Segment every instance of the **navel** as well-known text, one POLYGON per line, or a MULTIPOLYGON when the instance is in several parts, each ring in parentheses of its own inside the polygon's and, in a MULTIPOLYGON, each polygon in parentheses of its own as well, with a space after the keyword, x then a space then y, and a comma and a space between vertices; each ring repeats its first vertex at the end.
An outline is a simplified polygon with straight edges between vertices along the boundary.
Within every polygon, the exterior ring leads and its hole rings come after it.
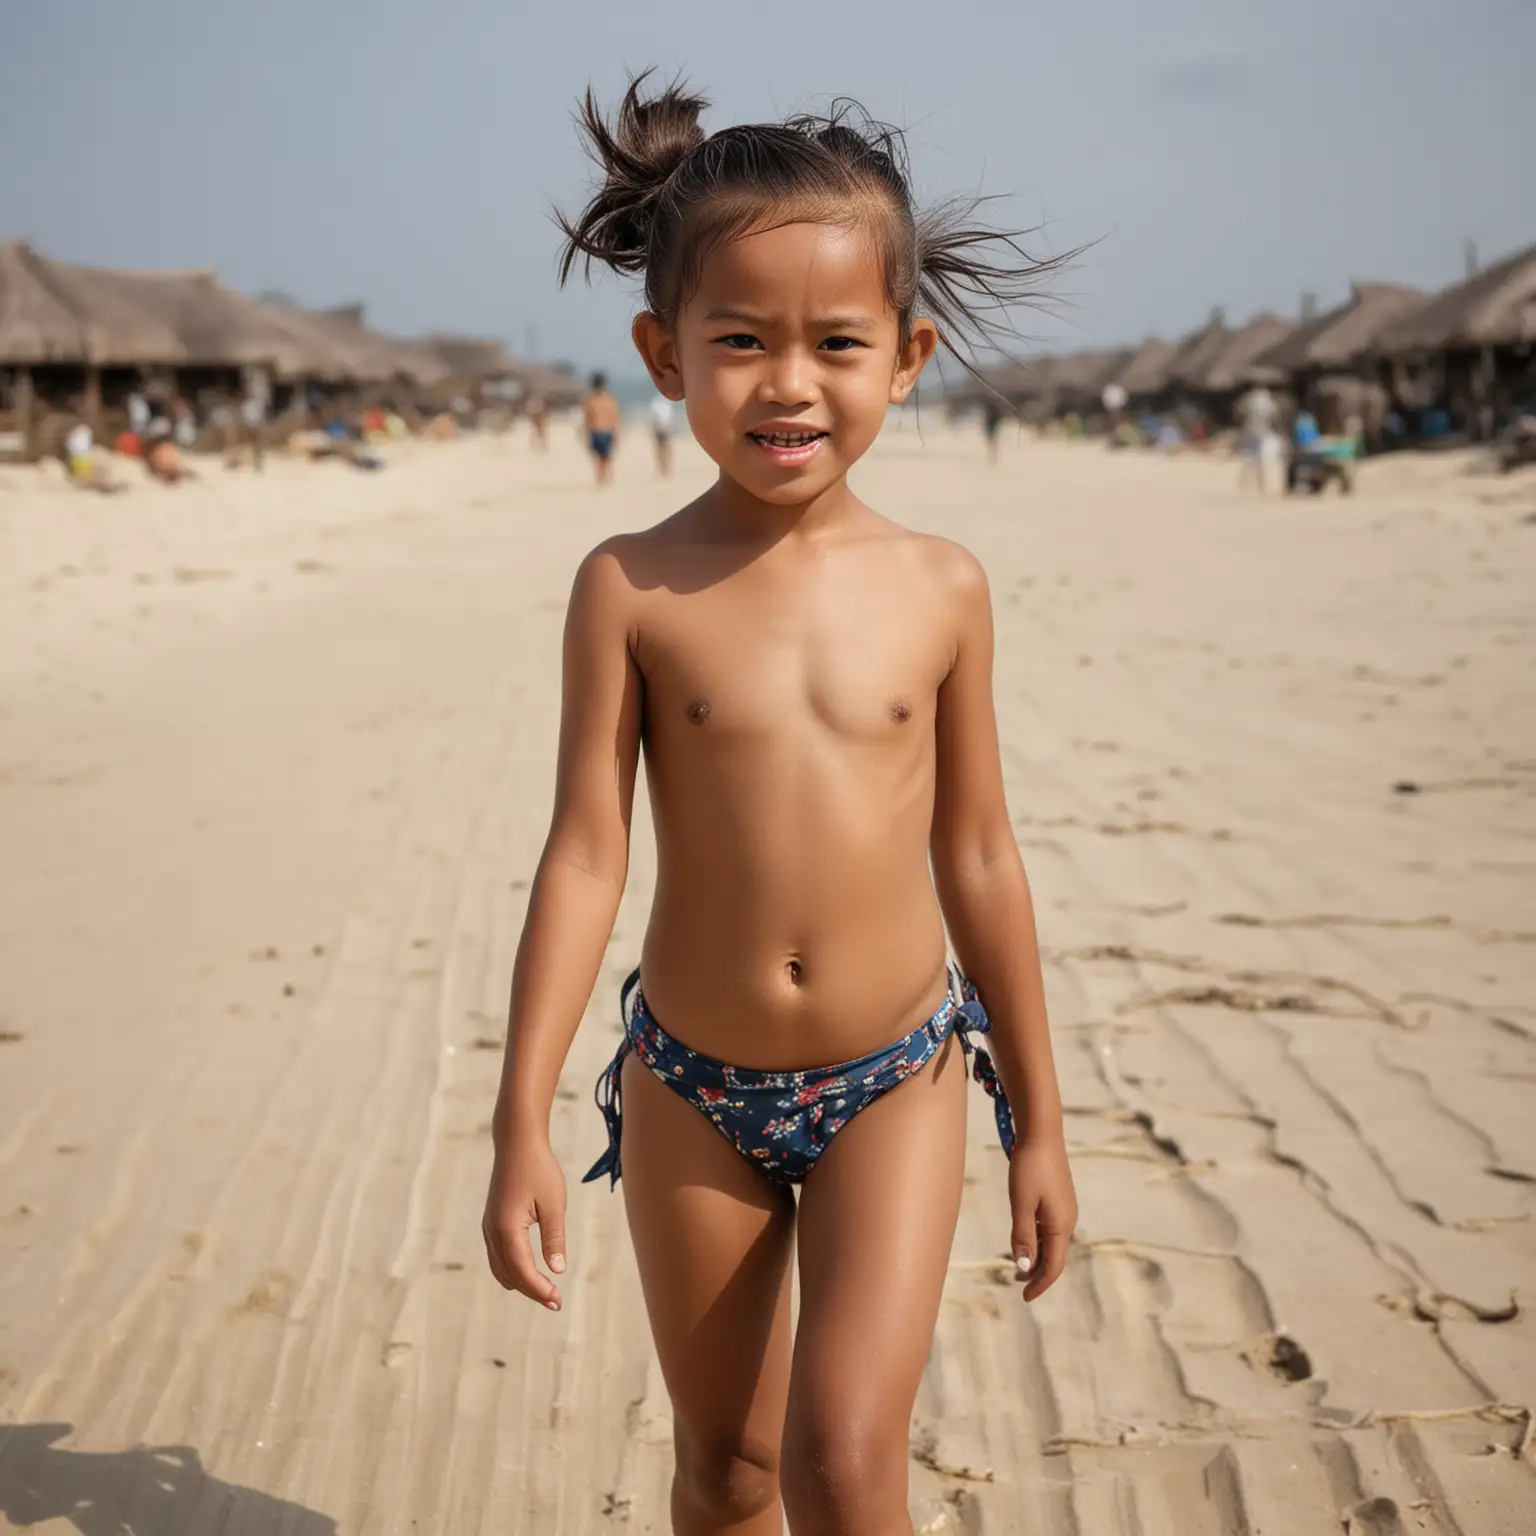
POLYGON ((803 968, 802 963, 798 958, 792 957, 786 961, 786 972, 792 986, 799 987, 803 981, 803 968))
POLYGON ((707 722, 711 713, 711 707, 707 700, 701 699, 696 699, 688 705, 686 713, 690 722, 700 726, 707 722))

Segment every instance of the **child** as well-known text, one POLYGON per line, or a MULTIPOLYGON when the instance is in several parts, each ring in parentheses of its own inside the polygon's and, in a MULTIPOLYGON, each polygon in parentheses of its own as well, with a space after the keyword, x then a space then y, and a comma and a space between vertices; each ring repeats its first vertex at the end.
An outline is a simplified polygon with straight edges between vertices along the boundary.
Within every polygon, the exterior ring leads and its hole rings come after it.
POLYGON ((620 1178, 654 1338, 675 1414, 674 1530, 689 1533, 842 1532, 905 1533, 909 1422, 935 1323, 963 1186, 967 1059, 990 1093, 1009 1163, 1013 1251, 1030 1301, 1058 1278, 1076 1219, 1028 888, 1005 805, 991 692, 992 625, 985 576, 968 552, 892 524, 856 499, 846 479, 936 348, 938 327, 984 335, 985 309, 1023 297, 1037 268, 1005 265, 1013 241, 945 218, 914 218, 897 138, 846 113, 702 134, 700 100, 675 87, 646 100, 641 77, 609 125, 587 96, 582 124, 605 180, 568 233, 562 277, 583 257, 644 278, 646 306, 632 333, 658 390, 685 405, 694 435, 721 471, 709 491, 653 529, 604 541, 580 565, 568 608, 555 806, 517 957, 484 1234, 497 1280, 558 1312, 560 1290, 534 1263, 531 1225, 552 1274, 565 1272, 565 1185, 547 1134, 557 1077, 598 973, 624 884, 638 751, 643 743, 658 846, 658 884, 638 969, 622 992, 626 1037, 597 1086, 610 1146, 587 1177, 620 1178), (798 1331, 789 1330, 791 1258, 801 1280, 798 1331), (997 1069, 974 1037, 992 1030, 997 1069), (946 965, 946 926, 963 973, 946 965))

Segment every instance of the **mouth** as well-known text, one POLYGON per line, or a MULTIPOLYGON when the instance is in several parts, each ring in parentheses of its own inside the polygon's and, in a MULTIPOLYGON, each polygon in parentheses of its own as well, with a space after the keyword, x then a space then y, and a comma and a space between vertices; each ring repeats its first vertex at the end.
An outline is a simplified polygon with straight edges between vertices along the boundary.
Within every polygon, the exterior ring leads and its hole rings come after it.
POLYGON ((829 434, 818 430, 780 430, 774 431, 748 432, 747 437, 776 464, 787 467, 800 466, 813 458, 829 434))

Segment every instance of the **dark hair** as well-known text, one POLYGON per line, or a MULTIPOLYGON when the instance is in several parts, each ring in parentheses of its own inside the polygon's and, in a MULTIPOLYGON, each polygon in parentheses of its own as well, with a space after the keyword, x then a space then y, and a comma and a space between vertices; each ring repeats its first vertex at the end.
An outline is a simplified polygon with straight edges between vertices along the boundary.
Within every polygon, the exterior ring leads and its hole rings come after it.
POLYGON ((595 391, 600 391, 604 389, 606 385, 606 377, 605 373, 601 371, 596 371, 590 377, 590 386, 595 391))
POLYGON ((576 118, 587 150, 602 174, 602 182, 577 218, 555 214, 566 239, 559 266, 562 286, 581 260, 588 277, 594 260, 622 273, 643 275, 646 307, 670 325, 697 283, 707 253, 744 234, 793 222, 867 222, 877 244, 887 297, 900 318, 903 341, 919 308, 936 321, 944 344, 970 372, 974 349, 1016 334, 1008 318, 1009 306, 1040 301, 1040 279, 1071 256, 1032 260, 1020 245, 1024 232, 992 229, 976 221, 980 198, 953 200, 925 212, 914 209, 903 136, 846 99, 835 101, 827 113, 793 116, 782 123, 733 126, 706 136, 697 119, 709 103, 677 82, 649 99, 641 94, 649 71, 633 78, 612 121, 605 119, 589 87, 576 118))

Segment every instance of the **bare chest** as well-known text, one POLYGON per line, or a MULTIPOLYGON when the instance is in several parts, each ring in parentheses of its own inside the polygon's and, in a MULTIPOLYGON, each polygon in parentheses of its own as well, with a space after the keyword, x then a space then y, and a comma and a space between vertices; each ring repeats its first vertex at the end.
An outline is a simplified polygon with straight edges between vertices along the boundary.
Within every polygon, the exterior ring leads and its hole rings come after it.
POLYGON ((646 719, 652 731, 688 726, 718 740, 756 738, 768 741, 813 730, 845 738, 881 739, 932 726, 937 690, 949 666, 948 643, 926 605, 903 600, 901 594, 727 590, 676 597, 659 604, 642 632, 637 658, 646 683, 646 719))

